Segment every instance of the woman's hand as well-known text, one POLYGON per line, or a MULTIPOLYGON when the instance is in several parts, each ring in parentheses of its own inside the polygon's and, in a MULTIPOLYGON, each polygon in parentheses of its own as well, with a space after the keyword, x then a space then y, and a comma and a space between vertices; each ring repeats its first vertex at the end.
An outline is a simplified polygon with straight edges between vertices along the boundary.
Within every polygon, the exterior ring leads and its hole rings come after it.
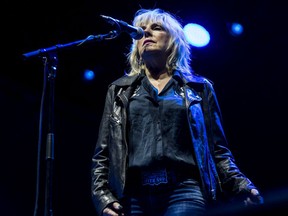
POLYGON ((102 215, 103 216, 124 216, 124 212, 123 214, 122 211, 123 207, 117 202, 115 202, 109 205, 105 208, 104 209, 102 215))
POLYGON ((264 203, 264 201, 263 197, 262 197, 257 189, 252 189, 250 192, 250 194, 244 201, 245 206, 250 206, 262 204, 264 203))

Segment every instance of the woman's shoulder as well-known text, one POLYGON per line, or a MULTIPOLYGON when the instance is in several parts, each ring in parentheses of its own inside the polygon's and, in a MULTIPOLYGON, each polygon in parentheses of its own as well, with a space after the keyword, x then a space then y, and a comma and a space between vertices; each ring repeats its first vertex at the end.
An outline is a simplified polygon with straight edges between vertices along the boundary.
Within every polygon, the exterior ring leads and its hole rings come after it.
POLYGON ((196 73, 192 73, 194 74, 191 76, 191 82, 194 82, 206 84, 213 85, 212 79, 211 81, 209 78, 208 78, 204 76, 200 75, 196 73))

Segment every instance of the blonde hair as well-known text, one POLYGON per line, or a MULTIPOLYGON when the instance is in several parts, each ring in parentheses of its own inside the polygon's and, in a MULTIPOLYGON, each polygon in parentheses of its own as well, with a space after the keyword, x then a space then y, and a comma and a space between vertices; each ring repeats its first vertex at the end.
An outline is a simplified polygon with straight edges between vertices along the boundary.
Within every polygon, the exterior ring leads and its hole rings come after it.
MULTIPOLYGON (((151 22, 160 24, 168 33, 170 36, 170 38, 168 46, 168 50, 170 50, 170 54, 167 59, 166 66, 168 73, 172 74, 176 70, 183 73, 191 73, 192 71, 190 64, 191 59, 190 54, 191 54, 190 47, 189 43, 188 43, 184 34, 183 28, 181 24, 174 15, 170 13, 158 8, 154 9, 144 9, 142 8, 137 11, 134 16, 133 25, 138 27, 145 23, 151 22)), ((130 65, 130 71, 126 74, 131 75, 135 75, 140 73, 142 64, 137 47, 138 41, 133 39, 130 49, 130 51, 127 55, 127 61, 130 65)))

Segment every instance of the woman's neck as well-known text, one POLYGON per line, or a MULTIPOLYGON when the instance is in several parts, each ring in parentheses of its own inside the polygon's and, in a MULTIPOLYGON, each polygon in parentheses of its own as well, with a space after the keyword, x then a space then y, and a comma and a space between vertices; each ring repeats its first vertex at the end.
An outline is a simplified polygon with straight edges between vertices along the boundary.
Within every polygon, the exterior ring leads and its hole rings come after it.
POLYGON ((156 73, 155 71, 153 72, 147 70, 146 73, 146 75, 151 84, 157 89, 159 93, 160 93, 169 81, 171 79, 171 75, 168 74, 167 70, 159 71, 156 73))

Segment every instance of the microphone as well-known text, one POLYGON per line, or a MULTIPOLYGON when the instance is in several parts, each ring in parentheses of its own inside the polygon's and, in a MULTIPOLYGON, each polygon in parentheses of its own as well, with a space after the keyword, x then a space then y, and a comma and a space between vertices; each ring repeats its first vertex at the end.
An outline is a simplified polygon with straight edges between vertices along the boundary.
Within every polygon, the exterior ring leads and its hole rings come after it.
POLYGON ((133 26, 123 21, 115 19, 111 17, 103 15, 101 15, 106 21, 113 25, 116 24, 118 28, 120 31, 128 33, 133 39, 137 40, 141 39, 144 35, 144 30, 142 28, 133 26))

